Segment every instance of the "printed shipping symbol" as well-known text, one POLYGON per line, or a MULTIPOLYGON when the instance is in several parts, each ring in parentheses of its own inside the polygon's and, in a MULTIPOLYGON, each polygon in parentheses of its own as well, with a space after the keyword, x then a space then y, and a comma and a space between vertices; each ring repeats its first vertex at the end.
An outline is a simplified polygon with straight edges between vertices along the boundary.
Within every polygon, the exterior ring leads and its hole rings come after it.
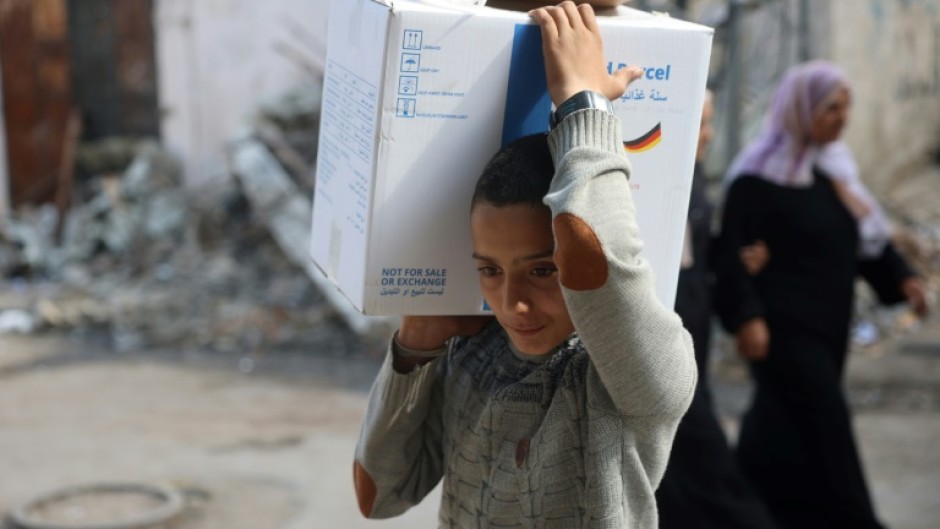
POLYGON ((406 53, 402 53, 400 72, 416 72, 419 70, 420 62, 420 55, 416 54, 406 53))
POLYGON ((405 30, 403 38, 403 49, 420 50, 422 45, 422 31, 416 30, 405 30))
POLYGON ((397 102, 397 106, 396 113, 398 117, 404 117, 411 118, 415 117, 415 109, 416 99, 399 98, 397 102))
POLYGON ((413 76, 401 76, 399 84, 399 94, 404 95, 415 95, 417 92, 417 85, 418 81, 417 77, 413 76))

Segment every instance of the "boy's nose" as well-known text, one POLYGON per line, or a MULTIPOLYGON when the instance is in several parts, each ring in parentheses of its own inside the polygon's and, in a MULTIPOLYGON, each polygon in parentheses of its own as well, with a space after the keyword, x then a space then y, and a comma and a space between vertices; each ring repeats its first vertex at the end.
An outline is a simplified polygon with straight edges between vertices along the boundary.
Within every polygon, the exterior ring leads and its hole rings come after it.
POLYGON ((530 305, 528 298, 525 293, 525 290, 518 280, 508 279, 505 283, 504 303, 507 310, 516 313, 521 313, 528 312, 530 305))

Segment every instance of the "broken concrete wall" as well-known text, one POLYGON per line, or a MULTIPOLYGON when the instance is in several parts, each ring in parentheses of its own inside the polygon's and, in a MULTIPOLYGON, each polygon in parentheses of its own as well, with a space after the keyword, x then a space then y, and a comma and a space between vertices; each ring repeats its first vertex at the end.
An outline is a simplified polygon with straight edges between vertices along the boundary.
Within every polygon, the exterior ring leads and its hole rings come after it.
POLYGON ((103 329, 116 351, 160 347, 200 348, 255 356, 285 346, 342 354, 355 349, 372 350, 371 337, 359 335, 374 330, 384 340, 388 329, 377 328, 351 308, 330 285, 309 278, 313 267, 303 248, 293 243, 309 226, 310 200, 262 143, 248 137, 229 144, 238 178, 221 178, 196 189, 180 187, 178 164, 154 143, 128 141, 122 147, 105 142, 84 146, 81 158, 101 176, 83 182, 75 196, 86 197, 69 212, 60 245, 54 238, 59 213, 51 204, 38 207, 22 206, 0 226, 0 293, 12 293, 0 299, 0 333, 55 330, 94 336, 103 329), (135 153, 128 166, 115 169, 115 162, 125 158, 123 150, 135 153))
POLYGON ((163 111, 161 133, 167 148, 184 162, 184 181, 191 186, 204 181, 224 163, 223 144, 246 128, 246 122, 260 105, 299 86, 318 91, 325 49, 328 0, 218 0, 211 2, 195 0, 158 0, 155 9, 160 106, 163 111))

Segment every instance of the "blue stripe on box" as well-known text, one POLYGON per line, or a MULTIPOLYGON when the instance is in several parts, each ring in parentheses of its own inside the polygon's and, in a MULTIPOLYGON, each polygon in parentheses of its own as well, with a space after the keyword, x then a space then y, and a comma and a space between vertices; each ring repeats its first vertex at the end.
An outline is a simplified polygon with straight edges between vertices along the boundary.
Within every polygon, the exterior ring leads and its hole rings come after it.
POLYGON ((520 24, 515 27, 503 123, 502 142, 503 146, 514 140, 527 135, 549 131, 548 121, 551 108, 551 100, 548 94, 540 29, 537 25, 527 24, 520 24))
MULTIPOLYGON (((547 89, 541 34, 539 26, 528 24, 520 24, 515 27, 506 97, 501 144, 503 146, 521 137, 549 130, 549 115, 552 104, 547 89)), ((484 312, 493 313, 491 308, 484 299, 481 307, 484 312)))

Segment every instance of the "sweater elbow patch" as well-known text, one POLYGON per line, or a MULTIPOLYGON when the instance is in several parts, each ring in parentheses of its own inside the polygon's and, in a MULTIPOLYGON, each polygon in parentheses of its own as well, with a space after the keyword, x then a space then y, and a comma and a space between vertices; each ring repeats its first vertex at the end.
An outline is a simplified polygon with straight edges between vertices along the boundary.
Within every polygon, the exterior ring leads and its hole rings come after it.
POLYGON ((359 508, 363 516, 369 518, 374 508, 374 504, 377 494, 377 489, 373 479, 357 460, 354 463, 354 484, 359 508))
POLYGON ((606 283, 608 275, 608 264, 601 244, 594 230, 583 219, 568 213, 561 213, 552 220, 557 247, 555 253, 555 258, 559 271, 560 282, 564 287, 577 291, 585 291, 599 288, 606 283))

